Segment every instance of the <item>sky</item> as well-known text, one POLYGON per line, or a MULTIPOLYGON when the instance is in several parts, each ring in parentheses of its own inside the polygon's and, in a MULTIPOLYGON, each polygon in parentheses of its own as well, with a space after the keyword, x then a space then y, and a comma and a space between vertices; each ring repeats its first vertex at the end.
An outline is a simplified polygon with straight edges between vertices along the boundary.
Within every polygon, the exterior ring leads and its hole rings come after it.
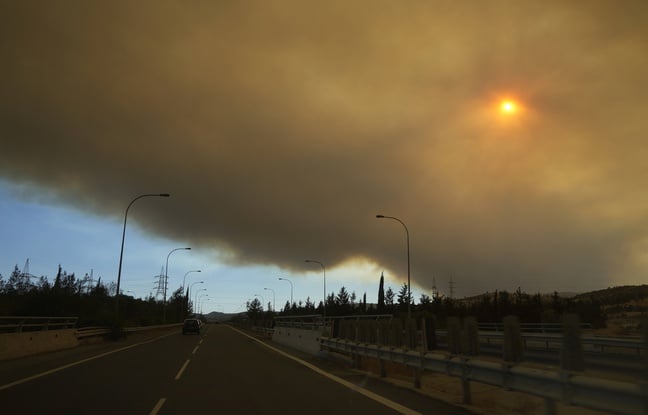
POLYGON ((259 293, 268 303, 273 288, 282 305, 289 297, 289 285, 277 278, 284 275, 294 283, 295 299, 322 299, 323 270, 309 258, 326 264, 327 292, 337 292, 343 286, 375 303, 380 272, 396 291, 407 279, 407 230, 409 234, 410 274, 415 295, 437 289, 448 296, 451 280, 455 297, 520 288, 527 292, 586 291, 627 284, 643 284, 648 270, 648 159, 645 75, 648 71, 648 6, 642 1, 542 1, 283 1, 0 2, 0 214, 0 273, 5 276, 30 258, 30 273, 54 278, 58 264, 79 276, 91 271, 105 282, 116 278, 125 207, 139 194, 170 193, 171 197, 138 199, 129 213, 121 288, 147 296, 171 249, 188 246, 193 250, 171 254, 169 289, 178 287, 185 272, 202 269, 188 280, 204 279, 210 306, 232 312, 259 293), (375 218, 377 214, 395 217, 402 221, 375 218), (501 108, 508 99, 511 111, 501 108))

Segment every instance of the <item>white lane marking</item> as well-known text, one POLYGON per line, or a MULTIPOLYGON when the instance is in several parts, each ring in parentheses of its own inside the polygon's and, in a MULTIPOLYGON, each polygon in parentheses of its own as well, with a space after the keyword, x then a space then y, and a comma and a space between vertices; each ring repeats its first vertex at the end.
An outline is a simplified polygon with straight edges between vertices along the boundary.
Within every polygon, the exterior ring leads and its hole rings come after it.
POLYGON ((175 378, 176 381, 179 380, 190 361, 189 359, 188 359, 181 368, 175 378))
POLYGON ((169 333, 146 341, 127 346, 84 359, 53 369, 31 376, 0 386, 0 391, 30 381, 52 374, 65 369, 91 361, 97 359, 116 353, 149 343, 156 341, 160 339, 178 333, 169 333))
POLYGON ((150 415, 157 415, 157 414, 160 410, 164 404, 166 400, 166 398, 161 398, 154 407, 149 414, 150 415))
POLYGON ((368 390, 360 387, 350 382, 329 373, 307 362, 269 345, 239 330, 229 326, 233 330, 249 338, 274 351, 305 366, 319 374, 369 398, 390 408, 404 415, 422 415, 421 413, 406 407, 368 390))
POLYGON ((194 356, 196 352, 200 346, 196 346, 193 350, 192 353, 194 356))
MULTIPOLYGON (((202 344, 203 343, 203 339, 202 338, 199 342, 199 344, 202 344)), ((205 336, 206 336, 206 335, 205 334, 205 336)))

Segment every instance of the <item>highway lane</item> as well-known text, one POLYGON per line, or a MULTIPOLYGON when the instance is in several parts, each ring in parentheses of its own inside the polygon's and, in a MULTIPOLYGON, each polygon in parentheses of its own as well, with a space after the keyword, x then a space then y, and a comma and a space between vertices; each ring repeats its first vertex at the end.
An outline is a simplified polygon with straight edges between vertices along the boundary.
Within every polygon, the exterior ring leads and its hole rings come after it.
MULTIPOLYGON (((313 367, 309 367, 225 325, 207 325, 202 336, 183 336, 177 331, 158 339, 128 346, 118 345, 118 351, 100 348, 99 357, 88 360, 88 352, 81 352, 80 364, 68 365, 74 361, 67 352, 61 362, 63 369, 15 385, 16 376, 0 384, 0 413, 38 414, 46 413, 63 414, 172 414, 216 412, 238 414, 270 412, 322 414, 341 413, 399 414, 434 413, 465 415, 470 412, 431 399, 406 389, 398 388, 378 382, 373 385, 360 375, 351 375, 341 381, 313 367), (360 389, 351 383, 358 383, 378 393, 360 389)), ((35 374, 31 371, 23 374, 23 378, 35 374)), ((48 370, 56 366, 49 362, 48 370)))
POLYGON ((154 405, 160 392, 168 389, 172 384, 173 376, 178 370, 183 360, 183 355, 188 354, 195 345, 195 341, 189 341, 176 332, 156 341, 148 341, 130 348, 102 356, 8 388, 0 390, 0 404, 3 413, 8 409, 6 413, 37 414, 47 413, 66 414, 82 414, 86 413, 99 414, 148 414, 154 405))
POLYGON ((172 394, 168 396, 159 414, 186 413, 210 409, 216 412, 231 414, 280 413, 298 413, 305 412, 316 415, 320 414, 347 413, 395 414, 402 413, 413 414, 418 413, 405 408, 398 412, 388 406, 391 402, 384 399, 378 402, 324 376, 301 364, 282 355, 251 338, 245 336, 225 326, 213 326, 206 335, 204 341, 195 354, 172 394))

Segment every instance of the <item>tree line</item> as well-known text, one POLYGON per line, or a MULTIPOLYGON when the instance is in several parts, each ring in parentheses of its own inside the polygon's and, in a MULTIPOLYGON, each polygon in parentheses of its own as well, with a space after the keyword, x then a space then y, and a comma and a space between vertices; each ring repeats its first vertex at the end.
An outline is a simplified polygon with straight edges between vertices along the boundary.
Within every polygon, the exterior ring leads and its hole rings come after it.
MULTIPOLYGON (((87 275, 82 278, 77 278, 74 273, 69 274, 59 266, 55 279, 52 283, 45 276, 37 277, 21 272, 17 265, 6 281, 0 274, 0 315, 13 316, 45 316, 49 317, 66 316, 78 316, 78 326, 111 326, 117 323, 123 326, 141 326, 162 324, 164 309, 164 303, 151 295, 143 300, 121 293, 119 299, 120 308, 119 317, 120 321, 116 322, 115 303, 116 286, 115 282, 105 283, 100 279, 95 282, 87 275)), ((180 322, 192 313, 192 305, 180 287, 166 300, 166 323, 180 322)))
MULTIPOLYGON (((564 313, 577 313, 583 323, 590 323, 594 328, 605 327, 605 314, 602 301, 592 297, 576 298, 563 298, 556 291, 552 295, 528 294, 518 288, 515 292, 499 291, 489 293, 470 299, 455 299, 442 295, 430 296, 422 292, 417 302, 409 293, 407 284, 403 284, 396 293, 391 287, 385 289, 383 276, 381 275, 378 288, 378 304, 367 304, 366 293, 360 298, 353 292, 349 293, 344 286, 336 293, 327 294, 325 311, 327 316, 343 316, 385 314, 403 318, 407 315, 408 301, 411 305, 412 318, 417 318, 434 316, 441 325, 449 317, 460 317, 475 316, 479 322, 501 322, 507 315, 516 315, 522 323, 560 323, 564 313)), ((283 308, 277 312, 270 309, 270 303, 266 309, 256 297, 247 303, 247 317, 252 320, 269 320, 276 315, 291 316, 325 314, 322 300, 316 305, 310 298, 291 304, 287 301, 283 308)))

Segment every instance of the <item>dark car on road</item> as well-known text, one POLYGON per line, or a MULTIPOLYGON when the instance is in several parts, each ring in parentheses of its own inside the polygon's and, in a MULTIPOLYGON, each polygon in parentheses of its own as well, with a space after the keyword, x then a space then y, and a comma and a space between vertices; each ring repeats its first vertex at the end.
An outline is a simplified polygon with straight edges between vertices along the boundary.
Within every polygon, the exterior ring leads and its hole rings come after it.
POLYGON ((201 322, 197 319, 185 319, 183 325, 182 332, 183 336, 184 334, 193 333, 200 334, 201 326, 202 326, 201 322))

